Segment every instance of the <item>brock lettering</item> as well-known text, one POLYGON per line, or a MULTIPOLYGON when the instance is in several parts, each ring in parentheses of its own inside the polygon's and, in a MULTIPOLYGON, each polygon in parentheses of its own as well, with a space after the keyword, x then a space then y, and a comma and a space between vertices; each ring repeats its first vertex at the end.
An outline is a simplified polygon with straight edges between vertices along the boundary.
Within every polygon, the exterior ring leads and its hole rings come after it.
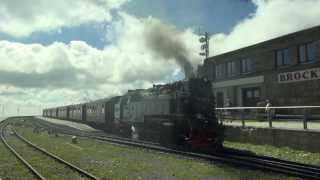
POLYGON ((278 74, 278 82, 282 83, 286 83, 293 82, 302 81, 311 80, 320 79, 320 68, 312 68, 314 69, 309 69, 300 71, 290 72, 282 73, 278 74))
POLYGON ((311 72, 311 78, 313 79, 314 78, 318 78, 318 75, 316 70, 309 71, 311 72))

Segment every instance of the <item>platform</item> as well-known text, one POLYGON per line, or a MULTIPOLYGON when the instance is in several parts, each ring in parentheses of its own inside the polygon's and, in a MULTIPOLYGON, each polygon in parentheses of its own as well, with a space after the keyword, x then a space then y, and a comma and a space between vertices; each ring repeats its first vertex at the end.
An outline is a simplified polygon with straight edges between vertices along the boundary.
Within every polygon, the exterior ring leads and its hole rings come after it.
POLYGON ((62 125, 68 126, 70 127, 84 131, 89 131, 91 132, 96 131, 100 131, 93 128, 92 127, 82 123, 78 123, 64 120, 57 119, 45 117, 39 116, 36 117, 36 118, 46 121, 57 124, 62 125))
MULTIPOLYGON (((272 125, 273 128, 289 129, 296 130, 304 130, 303 127, 303 122, 301 121, 277 121, 273 120, 272 125)), ((269 126, 269 125, 268 121, 258 121, 248 120, 250 121, 245 121, 245 127, 264 128, 268 128, 269 126)), ((315 131, 319 131, 320 133, 320 122, 318 121, 311 121, 307 123, 307 129, 310 130, 315 131)), ((232 120, 234 121, 228 120, 224 120, 223 123, 224 125, 229 126, 238 126, 236 127, 242 126, 242 124, 241 120, 232 120)))

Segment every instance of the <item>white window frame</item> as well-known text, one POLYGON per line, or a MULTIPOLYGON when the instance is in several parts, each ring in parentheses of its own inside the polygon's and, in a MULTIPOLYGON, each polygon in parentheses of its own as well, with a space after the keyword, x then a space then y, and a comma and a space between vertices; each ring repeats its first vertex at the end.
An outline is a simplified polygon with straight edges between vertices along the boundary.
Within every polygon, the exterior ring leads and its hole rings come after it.
POLYGON ((227 62, 227 71, 228 77, 232 77, 236 75, 236 65, 235 61, 229 61, 231 62, 227 62))
POLYGON ((241 59, 240 62, 240 73, 243 74, 247 74, 252 72, 252 59, 248 58, 244 59, 241 59))
POLYGON ((298 47, 299 57, 298 57, 300 65, 301 64, 308 63, 312 63, 316 61, 316 42, 308 42, 310 43, 300 44, 298 47), (313 55, 310 53, 312 53, 311 48, 312 47, 314 48, 313 55), (304 61, 302 61, 302 54, 304 58, 304 61), (300 50, 303 48, 303 51, 300 50))
POLYGON ((221 64, 217 64, 215 67, 215 70, 216 78, 219 79, 223 78, 224 74, 224 65, 222 62, 221 64))
POLYGON ((276 66, 278 67, 290 65, 291 61, 290 55, 290 51, 289 48, 283 48, 285 49, 280 49, 276 50, 276 66), (286 62, 286 57, 288 58, 286 62))

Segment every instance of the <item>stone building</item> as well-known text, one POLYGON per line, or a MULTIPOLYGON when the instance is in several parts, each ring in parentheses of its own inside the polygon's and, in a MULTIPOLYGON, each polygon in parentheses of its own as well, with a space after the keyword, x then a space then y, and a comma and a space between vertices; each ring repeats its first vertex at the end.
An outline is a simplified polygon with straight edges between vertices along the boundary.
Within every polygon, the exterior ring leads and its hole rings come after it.
POLYGON ((320 105, 320 26, 319 26, 293 33, 244 48, 229 52, 206 59, 203 65, 200 69, 199 75, 207 78, 213 82, 213 90, 216 96, 217 107, 223 107, 226 101, 230 101, 232 106, 256 106, 258 101, 270 100, 273 106, 320 105))

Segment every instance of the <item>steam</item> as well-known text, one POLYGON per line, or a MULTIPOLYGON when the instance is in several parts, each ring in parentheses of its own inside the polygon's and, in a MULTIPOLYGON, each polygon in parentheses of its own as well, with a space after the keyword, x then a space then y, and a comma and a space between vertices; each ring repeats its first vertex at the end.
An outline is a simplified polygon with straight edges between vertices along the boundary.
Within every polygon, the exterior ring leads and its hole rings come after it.
POLYGON ((185 78, 188 78, 192 76, 193 72, 192 64, 188 58, 188 52, 181 38, 181 35, 174 26, 165 24, 153 19, 148 19, 147 27, 144 34, 146 44, 148 48, 149 48, 163 59, 168 60, 174 59, 175 62, 184 70, 185 78))

